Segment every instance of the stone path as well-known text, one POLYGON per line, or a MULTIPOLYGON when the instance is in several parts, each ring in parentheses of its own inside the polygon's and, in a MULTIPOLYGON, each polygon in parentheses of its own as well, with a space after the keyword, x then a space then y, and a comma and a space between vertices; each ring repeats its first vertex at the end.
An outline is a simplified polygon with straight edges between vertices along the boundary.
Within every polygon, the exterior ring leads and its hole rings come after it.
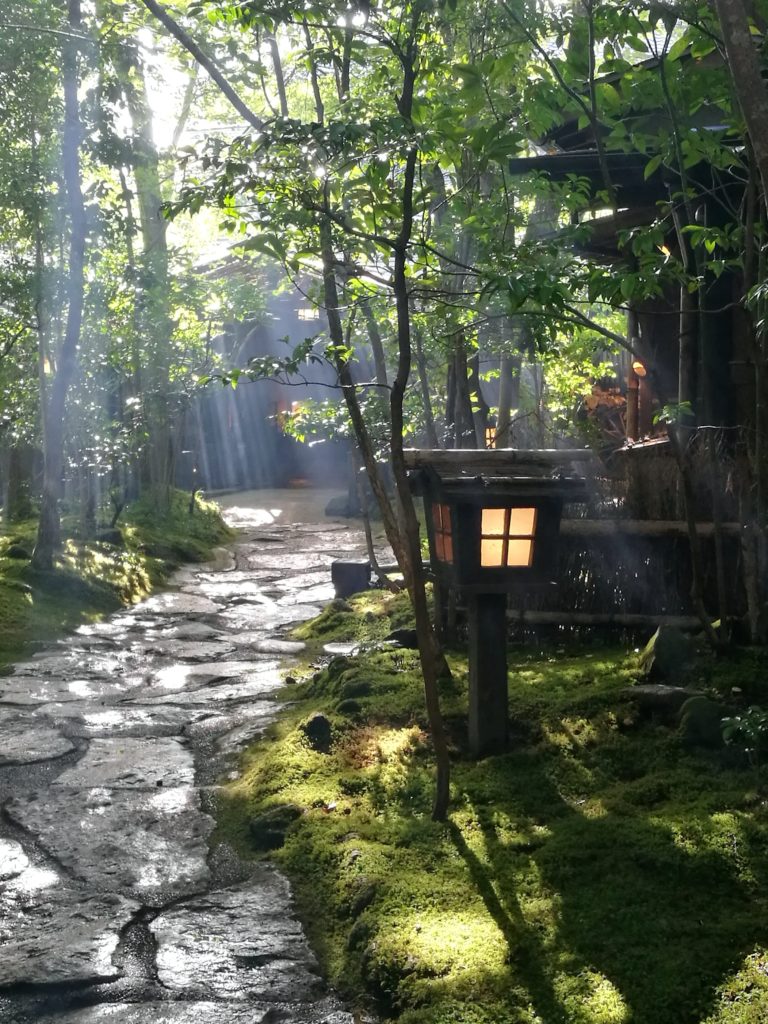
POLYGON ((271 696, 298 646, 285 637, 293 624, 311 617, 333 596, 329 570, 333 558, 362 556, 360 531, 321 517, 322 497, 290 492, 255 492, 231 499, 227 518, 243 532, 231 551, 220 550, 215 565, 180 569, 173 589, 78 633, 16 667, 0 683, 0 1023, 22 1024, 353 1024, 353 1018, 325 988, 294 912, 287 881, 268 866, 245 866, 225 847, 210 848, 217 779, 233 771, 237 752, 272 720, 277 706, 271 696))

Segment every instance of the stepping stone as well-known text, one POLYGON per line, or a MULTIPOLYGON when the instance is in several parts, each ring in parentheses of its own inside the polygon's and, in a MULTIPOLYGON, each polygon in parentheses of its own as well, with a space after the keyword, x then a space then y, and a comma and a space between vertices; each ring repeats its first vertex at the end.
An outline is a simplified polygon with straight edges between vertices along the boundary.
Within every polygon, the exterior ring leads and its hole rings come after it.
POLYGON ((223 641, 230 639, 214 627, 206 623, 195 621, 183 622, 173 626, 165 626, 160 630, 159 635, 162 639, 172 639, 196 641, 212 640, 220 637, 223 641))
POLYGON ((174 705, 186 708, 197 707, 207 708, 228 703, 249 700, 266 695, 283 685, 284 666, 259 673, 251 673, 241 681, 233 682, 226 681, 215 685, 202 686, 195 690, 187 690, 172 692, 160 696, 142 698, 142 703, 147 706, 157 706, 174 705))
POLYGON ((306 649, 306 644, 300 641, 290 641, 277 638, 264 638, 263 633, 253 631, 233 634, 232 639, 233 643, 240 647, 246 648, 259 653, 282 655, 291 655, 299 653, 306 649))
POLYGON ((320 614, 320 608, 312 605, 294 604, 286 606, 274 604, 269 606, 242 604, 224 613, 219 617, 230 629, 252 631, 260 627, 265 631, 270 631, 280 625, 308 620, 320 614))
POLYGON ((111 682, 102 677, 58 679, 46 678, 34 678, 30 676, 13 676, 0 678, 0 704, 10 704, 27 706, 63 702, 92 701, 102 699, 119 699, 143 684, 144 679, 140 676, 115 677, 111 682))
POLYGON ((261 591, 261 585, 252 578, 242 581, 231 581, 227 578, 210 582, 201 581, 187 585, 182 588, 183 593, 196 593, 213 600, 224 601, 234 598, 258 595, 261 591))
POLYGON ((157 944, 156 961, 160 983, 177 996, 220 999, 235 998, 274 1001, 307 1001, 320 994, 323 985, 317 974, 317 966, 299 922, 292 913, 290 891, 284 877, 265 868, 251 882, 229 889, 211 892, 158 915, 150 926, 157 944))
POLYGON ((28 764, 56 759, 76 749, 74 744, 56 729, 47 727, 44 723, 37 723, 29 717, 6 716, 0 712, 0 766, 28 764))
POLYGON ((289 606, 298 600, 302 602, 315 602, 322 603, 332 601, 335 596, 334 585, 329 581, 325 583, 309 588, 297 588, 295 592, 290 592, 279 599, 278 604, 282 606, 287 605, 289 606))
POLYGON ((93 893, 67 882, 53 869, 29 866, 10 881, 0 884, 0 986, 19 984, 57 984, 90 983, 118 978, 121 973, 112 962, 120 933, 138 909, 138 904, 119 895, 93 893))
POLYGON ((180 661, 209 662, 218 658, 224 658, 233 653, 235 648, 232 643, 217 641, 183 640, 170 638, 152 641, 152 654, 160 657, 176 659, 180 661))
POLYGON ((159 787, 170 788, 191 785, 194 781, 194 768, 192 752, 181 740, 174 738, 128 738, 92 739, 84 756, 76 764, 59 775, 53 785, 71 788, 148 789, 155 790, 159 787))
POLYGON ((134 615, 169 615, 190 616, 215 614, 221 610, 220 606, 206 597, 174 592, 158 594, 134 608, 134 615))
POLYGON ((224 1002, 202 1002, 146 1003, 130 1004, 120 1003, 94 1006, 49 1017, 37 1018, 37 1024, 355 1024, 352 1015, 339 1010, 297 1004, 232 1001, 224 1002))
POLYGON ((278 662, 266 659, 262 661, 233 661, 211 662, 196 664, 178 664, 167 666, 156 671, 153 677, 152 696, 159 690, 173 691, 194 690, 213 684, 217 681, 243 679, 253 673, 270 671, 278 667, 278 662))
POLYGON ((202 717, 199 713, 173 708, 145 708, 132 705, 120 704, 109 707, 95 703, 53 703, 36 708, 36 714, 59 724, 68 737, 84 737, 137 736, 141 737, 178 735, 190 718, 202 717))
POLYGON ((153 792, 124 789, 102 789, 80 790, 58 786, 46 791, 11 800, 5 805, 8 816, 37 839, 41 846, 75 877, 95 890, 119 892, 135 897, 152 906, 158 906, 178 897, 202 891, 209 882, 207 839, 214 826, 213 820, 201 811, 199 795, 192 787, 160 788, 153 792))
POLYGON ((29 865, 29 860, 20 844, 16 841, 0 838, 0 882, 13 878, 21 874, 29 865))

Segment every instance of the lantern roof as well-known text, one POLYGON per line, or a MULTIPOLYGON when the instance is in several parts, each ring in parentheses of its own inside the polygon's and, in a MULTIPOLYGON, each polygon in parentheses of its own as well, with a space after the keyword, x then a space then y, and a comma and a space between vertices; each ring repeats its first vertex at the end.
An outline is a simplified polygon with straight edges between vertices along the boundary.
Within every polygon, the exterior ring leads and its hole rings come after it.
POLYGON ((563 450, 478 449, 434 450, 410 449, 405 452, 406 464, 411 471, 411 484, 416 493, 430 493, 444 500, 478 504, 492 500, 509 500, 543 498, 554 498, 564 502, 581 502, 587 499, 584 478, 566 475, 563 471, 569 462, 591 460, 594 456, 590 449, 563 450))

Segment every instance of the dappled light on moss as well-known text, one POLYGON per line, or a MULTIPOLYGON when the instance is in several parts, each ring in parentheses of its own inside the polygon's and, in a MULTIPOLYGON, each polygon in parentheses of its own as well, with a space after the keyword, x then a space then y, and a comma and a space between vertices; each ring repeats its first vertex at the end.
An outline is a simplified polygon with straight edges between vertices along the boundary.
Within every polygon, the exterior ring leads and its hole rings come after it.
POLYGON ((357 597, 303 628, 304 636, 321 640, 328 622, 363 644, 359 655, 328 658, 288 690, 292 701, 277 727, 243 757, 243 777, 225 790, 218 831, 248 853, 248 820, 269 805, 296 804, 303 808, 274 857, 291 875, 302 915, 330 979, 354 999, 373 999, 383 1019, 415 1024, 751 1024, 768 1019, 768 986, 745 1017, 739 1008, 749 985, 732 972, 755 976, 758 944, 767 938, 761 907, 768 894, 768 819, 762 800, 753 798, 754 774, 731 757, 684 746, 675 728, 632 715, 622 691, 636 678, 636 661, 621 651, 546 652, 540 659, 516 651, 510 655, 509 693, 512 742, 509 753, 474 763, 466 758, 466 658, 459 650, 449 654, 454 677, 442 694, 454 758, 451 819, 445 826, 429 820, 433 775, 417 661, 413 652, 376 648, 401 598, 375 594, 376 620, 368 622, 357 597), (334 740, 328 755, 309 748, 299 726, 315 711, 328 716, 334 740))

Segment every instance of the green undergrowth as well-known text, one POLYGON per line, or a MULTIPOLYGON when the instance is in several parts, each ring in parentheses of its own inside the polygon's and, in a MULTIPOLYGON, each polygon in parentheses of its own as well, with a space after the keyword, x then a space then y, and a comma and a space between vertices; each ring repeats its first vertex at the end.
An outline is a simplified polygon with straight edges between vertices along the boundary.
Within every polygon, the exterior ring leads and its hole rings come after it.
MULTIPOLYGON (((383 1019, 420 1024, 761 1024, 768 1016, 768 812, 752 771, 731 752, 686 747, 674 726, 640 718, 620 692, 635 678, 635 658, 623 651, 596 648, 538 653, 510 652, 509 682, 512 750, 475 764, 465 756, 466 661, 460 652, 449 656, 455 680, 443 686, 442 698, 454 752, 450 820, 442 824, 430 821, 433 771, 415 651, 371 649, 312 668, 282 695, 293 700, 270 731, 243 756, 243 776, 227 786, 220 810, 218 836, 255 857, 253 817, 288 803, 302 810, 272 855, 292 880, 299 910, 329 980, 355 1003, 373 1003, 383 1019), (318 711, 331 722, 333 740, 329 754, 313 749, 302 726, 318 711)), ((406 619, 403 598, 370 594, 330 608, 298 631, 310 642, 377 639, 406 619)), ((728 694, 735 679, 747 690, 765 679, 765 657, 747 655, 707 671, 704 682, 728 694)))
POLYGON ((94 621, 124 605, 136 602, 166 581, 171 571, 183 561, 200 561, 208 557, 212 548, 232 536, 214 504, 197 500, 194 513, 190 516, 188 495, 174 491, 169 509, 161 514, 149 499, 129 507, 118 525, 118 533, 102 531, 103 540, 81 539, 77 522, 65 516, 62 525, 64 542, 52 572, 36 571, 28 559, 34 547, 37 525, 35 519, 15 524, 0 531, 0 665, 6 664, 88 621, 94 621))

